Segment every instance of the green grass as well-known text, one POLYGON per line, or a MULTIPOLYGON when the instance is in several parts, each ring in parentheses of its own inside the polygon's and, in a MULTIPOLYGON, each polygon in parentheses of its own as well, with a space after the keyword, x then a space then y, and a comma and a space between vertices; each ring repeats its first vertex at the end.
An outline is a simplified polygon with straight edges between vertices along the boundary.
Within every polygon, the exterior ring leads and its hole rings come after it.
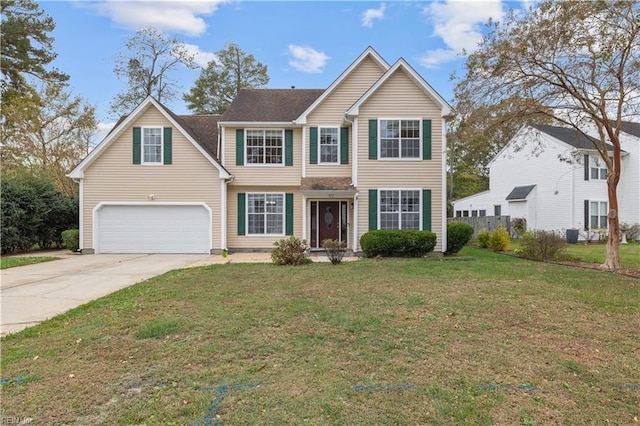
POLYGON ((34 257, 7 257, 5 256, 0 258, 0 269, 5 269, 31 264, 46 262, 56 260, 60 258, 55 257, 46 256, 34 257))
MULTIPOLYGON (((605 243, 595 243, 587 244, 581 243, 568 245, 567 250, 568 255, 579 259, 585 262, 596 263, 600 264, 604 263, 605 257, 605 243)), ((635 268, 640 269, 640 243, 620 244, 620 251, 621 263, 623 267, 635 268)))
POLYGON ((421 260, 403 259, 365 260, 334 265, 321 263, 282 268, 267 264, 229 264, 174 271, 123 290, 2 340, 2 416, 31 416, 36 424, 149 424, 310 425, 433 424, 441 425, 568 424, 633 424, 640 411, 640 375, 638 327, 640 320, 640 280, 610 273, 528 261, 466 247, 456 260, 421 260))

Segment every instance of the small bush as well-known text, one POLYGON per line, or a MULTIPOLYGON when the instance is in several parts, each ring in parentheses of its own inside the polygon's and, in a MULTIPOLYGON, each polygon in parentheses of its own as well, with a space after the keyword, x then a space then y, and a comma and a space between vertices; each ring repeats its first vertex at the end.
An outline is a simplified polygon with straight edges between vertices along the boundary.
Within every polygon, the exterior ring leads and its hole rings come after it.
POLYGON ((62 241, 66 248, 73 252, 78 251, 79 247, 79 229, 69 229, 71 230, 66 230, 61 233, 62 241))
POLYGON ((309 246, 308 246, 306 241, 293 236, 288 239, 282 239, 274 243, 275 248, 272 251, 271 256, 273 264, 282 265, 292 265, 297 266, 303 263, 309 246))
POLYGON ((384 256, 397 256, 420 257, 424 256, 433 250, 436 244, 436 234, 430 231, 402 230, 374 230, 366 233, 361 237, 360 242, 363 252, 367 257, 384 256))
POLYGON ((453 254, 457 253, 470 241, 474 231, 474 228, 470 225, 460 222, 451 222, 447 224, 447 254, 453 254))
POLYGON ((477 236, 478 244, 480 248, 488 248, 490 244, 491 234, 488 230, 484 229, 479 232, 477 236))
POLYGON ((325 250, 328 257, 332 264, 338 264, 342 262, 342 259, 346 251, 346 243, 331 239, 327 239, 322 242, 322 245, 325 250))
POLYGON ((498 226, 493 232, 490 237, 489 246, 493 251, 498 252, 502 252, 506 251, 509 246, 510 242, 510 237, 508 231, 502 226, 498 226))
POLYGON ((566 245, 565 238, 561 235, 551 231, 538 230, 531 232, 527 232, 522 236, 521 247, 518 255, 528 259, 543 261, 562 259, 566 245))
POLYGON ((511 228, 513 232, 516 237, 520 238, 523 236, 527 229, 526 220, 525 218, 515 218, 511 220, 511 228))

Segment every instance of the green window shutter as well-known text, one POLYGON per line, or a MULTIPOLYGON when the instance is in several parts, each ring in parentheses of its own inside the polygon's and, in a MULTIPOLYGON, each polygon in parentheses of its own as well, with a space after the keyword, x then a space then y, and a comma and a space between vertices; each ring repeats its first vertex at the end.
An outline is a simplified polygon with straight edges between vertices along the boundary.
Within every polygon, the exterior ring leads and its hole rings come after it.
POLYGON ((237 215, 238 225, 237 234, 241 236, 246 234, 245 218, 246 208, 246 193, 237 193, 238 208, 237 215))
POLYGON ((133 164, 141 164, 141 127, 133 127, 133 164))
POLYGON ((378 226, 378 217, 377 219, 378 210, 377 189, 370 189, 369 192, 369 231, 377 230, 378 226))
POLYGON ((310 145, 309 160, 310 164, 318 164, 318 127, 310 127, 310 145))
POLYGON ((165 127, 164 130, 163 151, 164 149, 164 164, 168 165, 172 164, 172 127, 165 127))
POLYGON ((285 166, 293 166, 293 130, 288 128, 285 132, 285 166))
POLYGON ((290 236, 294 234, 294 193, 286 193, 285 200, 285 234, 290 236))
POLYGON ((341 127, 340 144, 340 164, 349 164, 349 127, 341 127))
POLYGON ((584 226, 585 230, 589 230, 589 221, 590 217, 589 210, 589 200, 584 200, 584 226))
POLYGON ((432 211, 432 207, 431 190, 427 189, 423 189, 423 198, 422 218, 423 222, 422 226, 422 230, 431 231, 432 211))
POLYGON ((244 129, 236 129, 236 165, 240 166, 244 165, 244 129))
POLYGON ((426 120, 426 119, 422 121, 422 129, 423 133, 422 137, 423 147, 423 160, 431 160, 432 156, 432 137, 431 120, 426 120))
POLYGON ((589 155, 585 154, 584 157, 584 180, 587 181, 588 181, 590 177, 589 162, 589 155))
POLYGON ((373 160, 377 159, 377 137, 378 139, 377 132, 377 119, 370 119, 369 122, 369 160, 373 160))

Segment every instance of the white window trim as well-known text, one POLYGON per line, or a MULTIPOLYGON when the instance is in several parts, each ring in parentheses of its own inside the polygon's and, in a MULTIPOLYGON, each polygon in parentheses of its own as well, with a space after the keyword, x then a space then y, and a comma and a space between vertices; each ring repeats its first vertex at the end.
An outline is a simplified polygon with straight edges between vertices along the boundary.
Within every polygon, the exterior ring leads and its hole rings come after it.
MULTIPOLYGON (((286 194, 279 192, 247 192, 245 195, 245 216, 246 232, 246 236, 257 237, 263 237, 284 236, 286 231, 286 194), (282 214, 282 233, 249 233, 249 195, 281 195, 282 199, 282 207, 283 205, 282 214)), ((265 224, 265 232, 266 230, 266 222, 265 224)), ((266 217, 266 211, 265 213, 265 219, 266 217)))
POLYGON ((609 205, 609 201, 605 199, 589 199, 589 228, 590 230, 601 229, 608 229, 609 223, 607 218, 606 224, 607 224, 605 228, 603 228, 599 226, 594 227, 591 223, 591 217, 593 216, 592 212, 591 203, 598 203, 598 206, 600 206, 600 203, 606 203, 606 208, 604 214, 597 214, 598 218, 603 217, 608 217, 609 205))
MULTIPOLYGON (((377 199, 377 229, 381 229, 381 193, 383 191, 418 191, 419 197, 419 208, 418 212, 419 216, 419 226, 418 230, 423 231, 423 193, 422 188, 378 188, 377 199)), ((403 229, 402 227, 397 229, 403 229)))
POLYGON ((332 165, 330 166, 340 165, 340 158, 341 136, 341 126, 318 126, 318 136, 317 151, 318 165, 332 165), (322 129, 337 129, 337 151, 336 162, 322 162, 322 150, 321 137, 322 129))
MULTIPOLYGON (((378 127, 377 148, 377 156, 378 160, 385 161, 422 161, 423 153, 423 132, 422 123, 423 119, 416 117, 396 117, 386 118, 378 118, 378 122, 377 127, 378 127), (418 136, 419 144, 419 153, 417 157, 382 157, 381 140, 382 139, 381 134, 381 121, 392 121, 390 120, 401 121, 418 121, 419 137, 418 136)), ((401 146, 399 151, 401 156, 402 151, 401 146)))
POLYGON ((164 165, 164 131, 163 127, 159 126, 142 126, 141 129, 141 165, 154 166, 159 166, 164 165), (149 162, 145 161, 145 129, 160 129, 160 148, 161 146, 160 155, 160 162, 149 162))
POLYGON ((606 181, 607 169, 606 165, 602 159, 599 155, 589 155, 589 180, 598 181, 606 181), (594 178, 592 174, 594 169, 598 169, 598 177, 594 178), (602 178, 602 170, 604 170, 604 178, 602 178))
POLYGON ((244 166, 249 167, 284 167, 285 165, 286 152, 285 129, 283 128, 244 128, 244 166), (281 163, 248 163, 247 147, 247 143, 248 131, 277 131, 281 132, 282 138, 282 158, 281 163))

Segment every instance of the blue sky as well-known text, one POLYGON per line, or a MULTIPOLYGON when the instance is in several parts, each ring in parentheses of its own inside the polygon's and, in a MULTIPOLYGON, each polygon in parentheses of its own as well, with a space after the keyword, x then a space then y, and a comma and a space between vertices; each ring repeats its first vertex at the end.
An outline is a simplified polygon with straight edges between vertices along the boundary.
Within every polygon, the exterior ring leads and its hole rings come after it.
MULTIPOLYGON (((357 1, 269 1, 205 0, 179 1, 158 0, 150 1, 40 1, 40 7, 56 21, 54 50, 59 54, 54 65, 70 75, 70 88, 75 95, 80 95, 96 107, 102 133, 114 124, 108 113, 109 105, 114 96, 126 87, 126 81, 118 80, 113 71, 114 59, 119 52, 125 52, 125 42, 138 28, 155 27, 181 39, 196 56, 196 60, 203 66, 215 57, 214 53, 232 41, 267 66, 270 77, 269 88, 327 88, 357 56, 370 45, 391 64, 402 56, 447 100, 452 100, 454 83, 449 79, 453 71, 463 75, 465 59, 459 52, 472 52, 484 32, 489 19, 500 21, 511 7, 526 7, 527 3, 493 0, 390 1, 381 2, 357 1)), ((189 90, 200 71, 178 68, 173 75, 181 84, 183 93, 189 90)), ((189 113, 181 99, 166 104, 177 114, 189 113)))

